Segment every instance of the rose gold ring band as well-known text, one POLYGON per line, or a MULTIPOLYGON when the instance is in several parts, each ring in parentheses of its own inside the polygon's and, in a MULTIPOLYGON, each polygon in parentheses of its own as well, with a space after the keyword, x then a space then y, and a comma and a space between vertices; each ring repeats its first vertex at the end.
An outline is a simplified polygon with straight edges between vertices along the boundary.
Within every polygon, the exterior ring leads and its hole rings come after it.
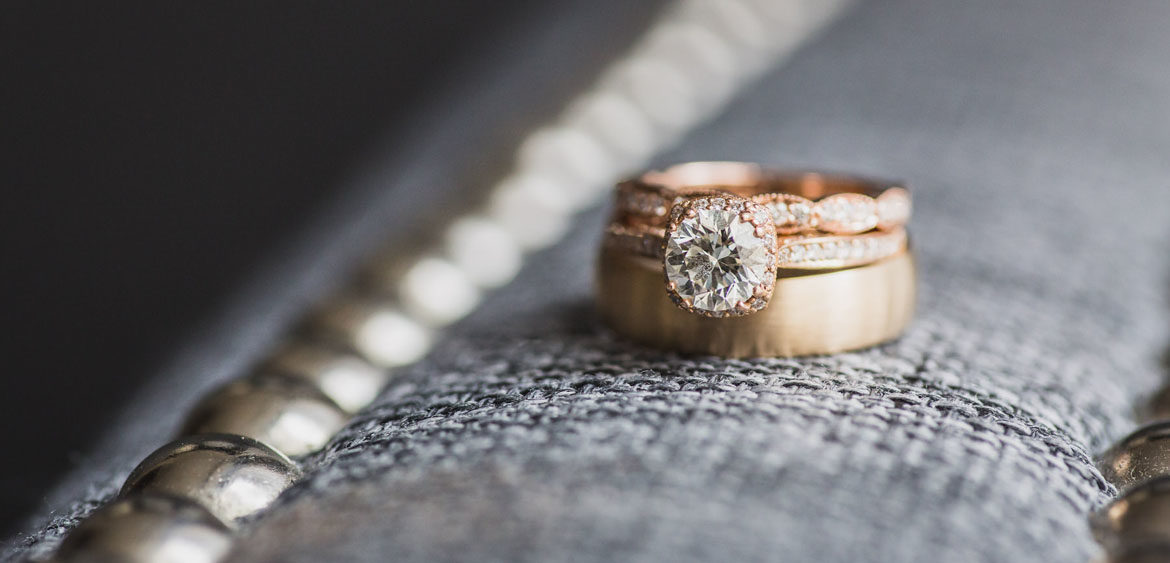
POLYGON ((749 199, 764 206, 771 214, 777 235, 809 233, 851 235, 876 229, 891 230, 902 227, 908 222, 911 212, 911 194, 899 183, 857 176, 823 172, 770 170, 753 163, 731 162, 692 162, 674 166, 662 171, 652 171, 618 185, 614 223, 628 227, 666 227, 670 209, 682 199, 722 194, 749 199))

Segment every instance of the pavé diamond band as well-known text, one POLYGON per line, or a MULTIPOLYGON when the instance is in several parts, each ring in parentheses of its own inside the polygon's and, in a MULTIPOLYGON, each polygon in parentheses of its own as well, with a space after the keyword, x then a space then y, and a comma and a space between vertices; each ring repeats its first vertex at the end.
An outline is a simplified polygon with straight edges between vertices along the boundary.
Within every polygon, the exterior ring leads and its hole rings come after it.
MULTIPOLYGON (((899 228, 889 231, 874 231, 850 236, 825 234, 787 237, 778 236, 775 240, 777 270, 829 270, 864 265, 893 255, 905 249, 908 241, 906 229, 899 228)), ((618 225, 608 225, 603 240, 604 245, 645 257, 663 259, 665 252, 666 234, 664 229, 631 228, 618 225)))
POLYGON ((898 183, 855 176, 820 172, 769 170, 752 163, 730 162, 692 162, 674 166, 662 171, 653 171, 619 184, 614 222, 628 226, 667 227, 670 209, 681 199, 708 196, 729 195, 747 199, 759 204, 770 214, 777 234, 786 235, 817 233, 850 235, 875 230, 892 230, 906 225, 911 213, 910 193, 898 183))
POLYGON ((777 277, 790 270, 831 270, 861 266, 894 256, 907 248, 908 238, 904 228, 910 214, 909 191, 892 183, 834 174, 770 171, 751 163, 702 162, 683 164, 618 184, 616 210, 603 244, 606 248, 661 260, 667 294, 679 308, 694 314, 712 317, 752 315, 768 306, 777 277))

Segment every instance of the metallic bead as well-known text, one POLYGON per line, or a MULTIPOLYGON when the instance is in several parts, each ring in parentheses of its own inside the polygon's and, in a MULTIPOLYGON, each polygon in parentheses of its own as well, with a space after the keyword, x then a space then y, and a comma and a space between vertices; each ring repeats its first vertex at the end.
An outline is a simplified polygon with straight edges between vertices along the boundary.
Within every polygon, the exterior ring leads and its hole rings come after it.
POLYGON ((350 296, 337 299, 327 304, 310 319, 309 331, 355 351, 364 359, 379 367, 392 368, 412 363, 422 358, 429 351, 433 337, 432 331, 403 313, 389 302, 364 299, 350 296))
POLYGON ((1120 553, 1136 546, 1157 543, 1170 543, 1170 477, 1162 477, 1142 483, 1128 490, 1092 517, 1093 530, 1099 542, 1111 553, 1120 553))
POLYGON ((626 96, 614 91, 597 90, 587 94, 576 100, 568 111, 566 119, 569 124, 580 128, 596 136, 603 145, 612 153, 619 172, 623 174, 645 166, 649 158, 658 147, 658 139, 647 115, 626 96))
POLYGON ((512 279, 520 269, 522 260, 522 250, 506 229, 496 221, 482 216, 470 215, 456 220, 447 230, 445 238, 445 253, 449 260, 463 271, 474 284, 481 288, 487 289, 500 287, 512 279))
MULTIPOLYGON (((681 4, 681 10, 684 21, 690 21, 707 27, 719 36, 724 37, 743 46, 738 52, 741 58, 746 57, 760 58, 770 49, 773 42, 780 41, 774 29, 770 29, 768 21, 756 10, 755 2, 740 0, 725 0, 718 2, 690 2, 681 4)), ((780 4, 791 4, 786 1, 780 4)))
POLYGON ((1153 543, 1144 543, 1123 548, 1114 553, 1110 553, 1104 561, 1104 563, 1164 563, 1170 560, 1170 543, 1166 542, 1155 542, 1153 543))
POLYGON ((223 559, 231 546, 231 532, 226 526, 200 505, 190 500, 162 493, 142 493, 123 498, 101 508, 80 523, 65 539, 58 550, 54 561, 69 562, 133 563, 138 562, 212 563, 223 559))
POLYGON ((439 256, 424 256, 408 268, 398 284, 398 296, 405 310, 411 313, 413 317, 421 320, 432 326, 440 327, 456 322, 471 312, 481 299, 480 291, 466 273, 450 261, 439 256))
POLYGON ((572 212, 571 206, 561 195, 556 178, 538 172, 523 171, 502 179, 493 190, 486 212, 489 218, 499 223, 523 249, 530 251, 547 247, 560 239, 568 228, 572 212))
POLYGON ((1170 385, 1165 385, 1150 398, 1142 414, 1144 420, 1152 422, 1162 420, 1170 420, 1170 385))
POLYGON ((615 163, 600 140, 593 134, 574 125, 559 124, 546 127, 533 132, 522 142, 517 151, 517 171, 521 174, 535 174, 552 179, 551 186, 555 187, 561 198, 575 210, 580 210, 595 204, 598 198, 616 178, 615 163))
POLYGON ((741 72, 739 52, 722 36, 718 35, 704 22, 689 22, 685 21, 664 22, 644 37, 640 53, 644 56, 669 61, 688 76, 689 82, 704 85, 695 92, 701 106, 710 107, 721 105, 737 90, 738 82, 735 77, 741 72))
POLYGON ((390 378, 389 370, 377 367, 340 347, 310 342, 296 342, 285 347, 272 356, 259 368, 261 372, 284 374, 301 379, 312 384, 348 413, 354 413, 369 405, 377 396, 390 378))
POLYGON ((699 90, 703 85, 692 81, 691 75, 671 61, 658 57, 636 57, 627 60, 611 72, 608 78, 648 116, 659 134, 667 136, 679 135, 693 125, 702 115, 703 110, 699 103, 699 90))
POLYGON ((190 413, 180 434, 224 433, 240 435, 255 439, 288 456, 298 456, 313 452, 324 446, 348 421, 348 415, 330 399, 312 385, 300 379, 263 373, 228 383, 205 397, 190 413))
POLYGON ((300 471, 288 458, 255 440, 241 436, 220 434, 207 434, 182 438, 159 448, 134 469, 123 486, 121 494, 127 497, 149 492, 176 495, 196 501, 222 521, 233 524, 265 508, 300 477, 300 471))
POLYGON ((1103 476, 1120 489, 1128 488, 1150 479, 1170 475, 1170 420, 1149 424, 1140 428, 1125 438, 1101 456, 1099 466, 1103 476))

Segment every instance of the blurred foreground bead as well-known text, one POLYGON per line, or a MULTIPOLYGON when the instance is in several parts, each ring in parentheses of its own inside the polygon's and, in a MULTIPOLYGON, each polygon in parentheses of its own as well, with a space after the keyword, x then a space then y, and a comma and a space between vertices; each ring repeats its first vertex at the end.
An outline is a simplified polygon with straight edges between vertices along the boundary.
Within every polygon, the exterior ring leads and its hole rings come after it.
POLYGON ((627 94, 664 135, 673 136, 693 125, 700 116, 701 109, 698 103, 698 88, 702 85, 691 82, 690 77, 669 61, 655 57, 638 57, 625 61, 606 78, 627 94))
POLYGON ((517 150, 517 165, 519 170, 535 173, 557 180, 552 185, 557 188, 558 195, 574 210, 582 209, 596 203, 597 196, 609 188, 609 184, 614 181, 613 161, 596 136, 571 124, 547 127, 531 133, 517 150))
POLYGON ((479 216, 468 216, 460 219, 451 225, 447 231, 445 243, 446 254, 454 265, 460 268, 475 285, 484 288, 494 288, 502 286, 512 279, 521 268, 522 252, 516 242, 504 228, 494 221, 479 216))
POLYGON ((1162 420, 1170 420, 1170 383, 1160 388, 1147 402, 1146 407, 1142 413, 1143 419, 1152 422, 1162 420))
POLYGON ((380 368, 336 346, 306 342, 297 342, 284 347, 260 367, 261 373, 280 373, 301 379, 312 384, 348 413, 352 414, 369 405, 377 396, 390 378, 390 371, 380 368))
POLYGON ((559 194, 555 179, 531 171, 512 175, 502 179, 492 192, 487 211, 488 216, 500 224, 524 250, 534 250, 546 247, 559 239, 567 229, 572 210, 559 194))
POLYGON ((324 336, 356 351, 365 359, 378 367, 389 368, 410 364, 422 358, 429 351, 432 340, 431 330, 407 316, 389 303, 356 299, 342 299, 329 304, 312 319, 313 328, 324 336))
POLYGON ((160 493, 141 493, 117 500, 103 507, 81 522, 65 539, 58 550, 54 560, 63 563, 83 562, 88 563, 211 563, 222 560, 230 548, 232 539, 230 530, 203 507, 191 500, 160 493))
POLYGON ((1130 489, 1092 517, 1093 528, 1099 542, 1111 553, 1119 553, 1136 546, 1157 543, 1170 543, 1170 477, 1163 477, 1149 481, 1130 489))
POLYGON ((469 313, 479 303, 479 291, 464 272, 447 260, 433 256, 422 258, 407 270, 400 283, 398 295, 404 308, 417 318, 433 326, 442 326, 455 322, 469 313))
POLYGON ((1153 542, 1140 544, 1123 548, 1116 552, 1109 554, 1103 563, 1164 563, 1170 560, 1170 542, 1153 542))
MULTIPOLYGON (((717 35, 739 43, 744 48, 738 51, 741 58, 763 59, 763 54, 771 50, 772 42, 778 42, 777 31, 769 29, 769 23, 758 10, 758 5, 767 3, 790 4, 789 2, 755 2, 740 0, 722 0, 718 2, 687 2, 680 4, 682 20, 705 26, 717 35)), ((760 61, 750 61, 758 65, 760 61)))
POLYGON ((645 114, 627 97, 612 91, 602 90, 587 95, 577 100, 567 113, 566 123, 596 135, 613 157, 619 174, 624 175, 636 169, 643 168, 655 149, 657 142, 652 125, 645 114))
POLYGON ((150 455, 130 474, 120 493, 127 498, 144 493, 162 493, 188 498, 200 504, 216 517, 231 525, 264 509, 299 478, 301 472, 288 458, 259 442, 242 436, 208 434, 187 437, 167 444, 150 455))
POLYGON ((1119 489, 1125 489, 1154 478, 1170 476, 1170 421, 1163 421, 1146 425, 1128 436, 1102 455, 1099 464, 1102 475, 1119 489))
POLYGON ((680 71, 688 74, 687 79, 690 83, 699 84, 704 86, 696 90, 696 97, 704 108, 723 104, 738 88, 739 63, 736 53, 724 39, 712 32, 706 24, 682 21, 665 23, 657 27, 645 37, 642 52, 647 58, 665 60, 680 71))
POLYGON ((324 446, 348 421, 348 415, 313 385, 298 379, 267 374, 258 375, 231 382, 208 395, 194 407, 181 431, 182 435, 216 433, 235 434, 255 439, 288 456, 299 456, 313 452, 324 446))

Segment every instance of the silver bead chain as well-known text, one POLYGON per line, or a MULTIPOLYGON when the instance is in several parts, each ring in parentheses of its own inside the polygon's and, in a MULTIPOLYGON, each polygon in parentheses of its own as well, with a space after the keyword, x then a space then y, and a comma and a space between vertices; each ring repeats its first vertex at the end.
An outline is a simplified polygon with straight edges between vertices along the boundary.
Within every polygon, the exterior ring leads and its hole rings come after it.
POLYGON ((454 221, 437 238, 439 246, 378 283, 395 297, 387 300, 384 291, 332 300, 308 321, 313 337, 295 335, 254 371, 208 394, 191 410, 178 439, 157 449, 130 474, 118 498, 87 517, 65 538, 55 556, 60 561, 96 560, 214 562, 226 557, 243 524, 260 514, 302 475, 293 458, 319 450, 392 379, 394 370, 419 360, 430 350, 437 331, 469 315, 487 292, 508 283, 519 271, 524 255, 559 241, 574 213, 597 204, 610 185, 622 175, 645 165, 653 155, 675 144, 690 130, 719 112, 743 85, 783 60, 845 8, 850 0, 681 0, 668 7, 624 56, 610 64, 593 87, 571 101, 556 121, 529 134, 518 146, 511 171, 493 187, 486 207, 454 221))
POLYGON ((1166 384, 1139 411, 1139 427, 1101 455, 1097 461, 1102 476, 1119 490, 1119 494, 1110 503, 1091 516, 1091 524, 1094 534, 1105 550, 1107 563, 1134 563, 1170 561, 1170 384, 1166 384))

